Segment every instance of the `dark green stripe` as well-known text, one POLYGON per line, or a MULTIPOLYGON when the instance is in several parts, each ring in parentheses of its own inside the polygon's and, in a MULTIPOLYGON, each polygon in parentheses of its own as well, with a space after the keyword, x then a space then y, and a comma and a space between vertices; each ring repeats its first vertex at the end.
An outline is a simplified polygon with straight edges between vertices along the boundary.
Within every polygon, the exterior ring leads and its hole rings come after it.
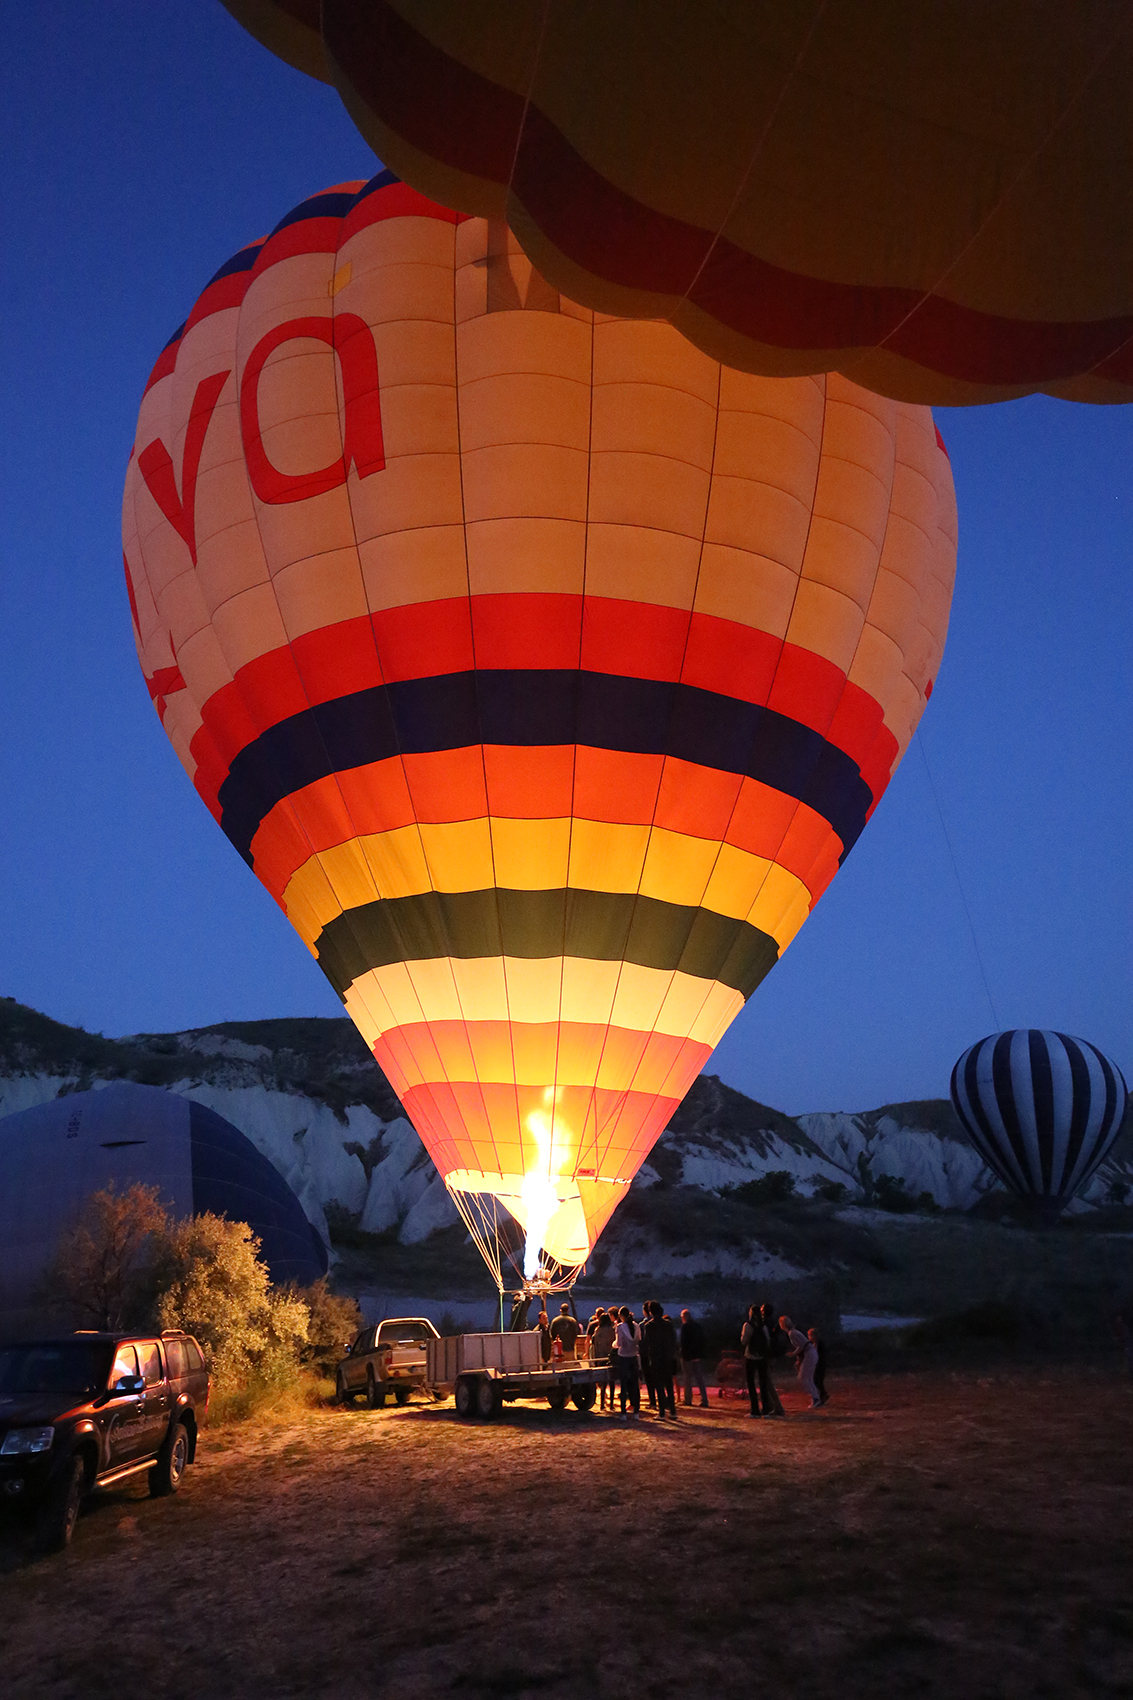
POLYGON ((455 894, 431 893, 373 902, 353 909, 329 923, 315 943, 319 964, 340 995, 365 972, 398 962, 445 957, 472 959, 506 955, 529 959, 567 956, 606 961, 620 961, 717 980, 749 996, 779 957, 775 939, 752 926, 697 907, 672 904, 649 897, 571 889, 529 891, 492 889, 455 894))

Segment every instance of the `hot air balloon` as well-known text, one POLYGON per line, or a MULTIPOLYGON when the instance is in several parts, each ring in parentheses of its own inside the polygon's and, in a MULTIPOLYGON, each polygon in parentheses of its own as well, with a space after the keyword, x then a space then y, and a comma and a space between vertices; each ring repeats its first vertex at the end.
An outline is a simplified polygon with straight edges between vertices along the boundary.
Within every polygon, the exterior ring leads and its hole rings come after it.
POLYGON ((1039 391, 1090 402, 1133 399, 1133 230, 1127 194, 1133 175, 1133 27, 1128 9, 1099 0, 927 0, 917 5, 811 0, 802 3, 557 5, 519 0, 224 0, 249 30, 291 64, 336 84, 348 111, 379 157, 425 194, 479 216, 505 218, 542 274, 570 297, 602 312, 666 318, 712 357, 751 372, 782 376, 835 370, 887 396, 934 405, 983 402, 1039 391))
POLYGON ((1104 1160, 1118 1136, 1126 1109, 1127 1089, 1122 1073, 1092 1044, 1051 1031, 1023 1029, 991 1035, 968 1049, 956 1064, 951 1077, 951 1097, 955 1110, 984 1161, 1010 1190, 1036 1205, 1041 1215, 1051 1222, 1084 1186, 1104 1160))
POLYGON ((914 730, 940 665, 955 565, 955 507, 948 460, 928 410, 881 399, 836 377, 766 380, 720 367, 667 325, 597 315, 562 296, 532 268, 503 224, 463 217, 428 201, 387 173, 313 196, 218 270, 158 360, 143 397, 123 502, 126 572, 141 666, 164 728, 205 803, 317 958, 401 1099, 496 1275, 516 1222, 528 1279, 571 1279, 717 1040, 789 942, 864 827, 914 730))

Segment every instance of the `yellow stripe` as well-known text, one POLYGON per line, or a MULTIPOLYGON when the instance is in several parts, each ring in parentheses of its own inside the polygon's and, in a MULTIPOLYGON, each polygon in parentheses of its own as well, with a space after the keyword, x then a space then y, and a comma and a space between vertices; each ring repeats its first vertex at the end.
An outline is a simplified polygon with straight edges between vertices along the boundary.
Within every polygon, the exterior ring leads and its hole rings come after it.
POLYGON ((679 972, 579 958, 434 959, 391 965, 368 971, 346 989, 345 1008, 370 1047, 389 1028, 430 1021, 459 1020, 546 1022, 560 1020, 658 1032, 714 1046, 743 1006, 743 996, 731 987, 679 972))
POLYGON ((398 898, 430 891, 459 892, 491 889, 556 890, 566 885, 579 890, 634 893, 743 920, 767 933, 784 950, 810 911, 810 891, 795 875, 771 861, 730 845, 657 828, 561 818, 542 820, 485 817, 478 820, 407 827, 351 840, 312 857, 292 875, 284 894, 284 910, 309 948, 326 925, 340 914, 381 898, 398 898))

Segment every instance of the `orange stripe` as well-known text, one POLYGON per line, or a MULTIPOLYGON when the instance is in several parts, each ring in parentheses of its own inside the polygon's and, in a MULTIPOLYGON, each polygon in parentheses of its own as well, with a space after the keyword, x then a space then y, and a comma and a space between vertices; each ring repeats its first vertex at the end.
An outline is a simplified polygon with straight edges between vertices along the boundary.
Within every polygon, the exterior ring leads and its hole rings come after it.
POLYGON ((591 1079, 603 1090, 624 1091, 631 1083, 636 1091, 663 1092, 676 1070, 690 1070, 694 1077, 711 1054, 711 1048, 702 1043, 665 1034, 597 1024, 569 1022, 534 1023, 468 1019, 406 1024, 386 1031, 375 1044, 375 1055, 384 1069, 388 1062, 408 1088, 440 1080, 467 1079, 506 1084, 515 1078, 541 1089, 565 1082, 573 1087, 591 1079))
MULTIPOLYGON (((395 1071, 388 1076, 442 1176, 455 1168, 523 1173, 534 1152, 534 1140, 525 1123, 530 1115, 547 1116, 545 1093, 542 1089, 456 1081, 411 1087, 398 1079, 395 1071)), ((644 1092, 611 1092, 600 1089, 566 1087, 556 1095, 554 1118, 573 1133, 581 1131, 578 1168, 595 1169, 600 1178, 629 1179, 637 1171, 690 1084, 692 1076, 681 1084, 674 1082, 675 1095, 659 1098, 644 1092)), ((384 1068, 379 1043, 374 1052, 384 1068)))
POLYGON ((476 747, 394 758, 321 779, 273 807, 251 842, 255 872, 280 903, 290 878, 311 856, 352 840, 422 822, 439 824, 493 817, 507 819, 580 819, 628 825, 649 825, 732 846, 777 863, 805 884, 815 902, 837 870, 842 843, 825 819, 805 805, 753 779, 736 777, 674 759, 569 747, 476 747))

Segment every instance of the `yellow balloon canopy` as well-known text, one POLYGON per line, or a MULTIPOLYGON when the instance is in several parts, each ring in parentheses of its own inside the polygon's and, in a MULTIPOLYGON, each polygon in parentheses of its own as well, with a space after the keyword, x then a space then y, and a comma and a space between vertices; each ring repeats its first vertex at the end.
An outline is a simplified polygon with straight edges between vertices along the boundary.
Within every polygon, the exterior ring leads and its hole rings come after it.
POLYGON ((522 1227, 527 1267, 576 1271, 716 1042, 796 932, 862 830, 917 725, 941 659, 955 563, 955 508, 948 460, 927 409, 882 399, 835 377, 767 380, 723 368, 665 324, 598 315, 561 295, 529 265, 505 226, 448 212, 387 174, 315 195, 221 268, 158 360, 143 398, 123 503, 126 569, 141 665, 167 735, 218 823, 288 916, 345 1003, 499 1275, 497 1229, 512 1219, 522 1227))

